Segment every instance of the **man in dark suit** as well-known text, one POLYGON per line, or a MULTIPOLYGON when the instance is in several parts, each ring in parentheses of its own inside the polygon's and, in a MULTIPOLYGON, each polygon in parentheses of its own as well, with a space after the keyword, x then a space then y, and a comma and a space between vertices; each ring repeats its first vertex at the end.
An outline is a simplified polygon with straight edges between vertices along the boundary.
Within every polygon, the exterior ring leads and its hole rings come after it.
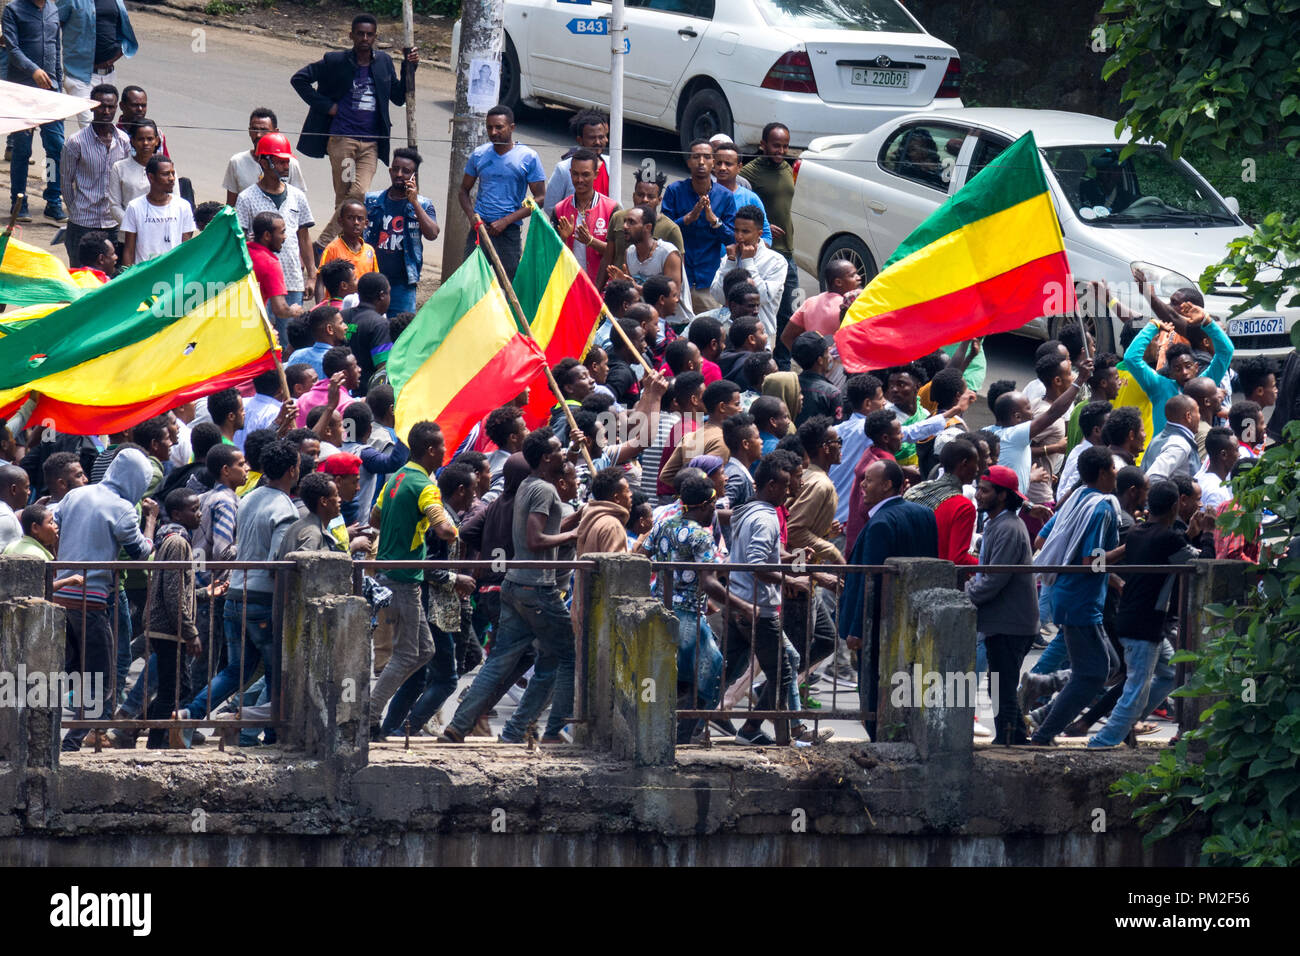
POLYGON ((389 54, 373 50, 377 35, 377 20, 372 14, 362 13, 353 18, 350 36, 354 47, 349 51, 333 51, 294 74, 290 84, 310 108, 297 147, 303 155, 318 158, 328 155, 332 164, 335 199, 332 217, 314 244, 319 252, 339 233, 338 212, 345 200, 363 201, 379 163, 388 164, 391 126, 388 104, 403 105, 418 62, 418 48, 405 49, 402 73, 399 77, 389 54))
MULTIPOLYGON (((869 519, 853 546, 849 565, 881 566, 890 557, 938 557, 938 532, 934 512, 924 506, 902 499, 904 475, 896 460, 882 459, 871 464, 863 474, 862 488, 869 519)), ((873 575, 869 609, 866 605, 866 581, 860 573, 847 576, 840 609, 839 630, 850 648, 859 650, 859 694, 866 711, 876 712, 878 703, 880 633, 873 622, 877 619, 881 592, 881 575, 873 575)), ((876 738, 876 720, 870 719, 863 722, 873 742, 876 738)))

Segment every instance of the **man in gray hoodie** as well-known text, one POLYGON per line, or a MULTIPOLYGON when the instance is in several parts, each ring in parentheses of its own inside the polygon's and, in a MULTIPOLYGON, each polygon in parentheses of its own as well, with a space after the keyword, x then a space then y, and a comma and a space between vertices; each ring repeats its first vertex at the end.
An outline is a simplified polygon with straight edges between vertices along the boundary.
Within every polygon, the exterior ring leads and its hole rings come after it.
MULTIPOLYGON (((782 584, 807 592, 807 577, 783 577, 780 571, 747 571, 736 569, 728 575, 731 596, 752 606, 750 618, 740 615, 729 616, 727 645, 731 654, 725 687, 736 680, 750 656, 750 645, 767 679, 755 709, 774 710, 778 701, 789 701, 793 679, 799 668, 798 653, 792 663, 787 663, 780 620, 782 584)), ((776 450, 760 460, 755 474, 756 496, 732 513, 732 560, 736 566, 782 563, 783 555, 777 509, 789 498, 791 475, 798 466, 793 454, 776 450)), ((760 720, 748 720, 735 737, 740 744, 771 745, 774 741, 762 731, 760 720)))
MULTIPOLYGON (((117 560, 120 551, 135 561, 149 558, 159 505, 151 499, 140 500, 153 473, 146 454, 136 446, 130 444, 119 451, 101 482, 70 490, 60 504, 60 560, 93 562, 117 560), (144 519, 144 529, 140 525, 140 514, 144 519), (138 516, 136 504, 142 505, 138 516)), ((110 599, 116 608, 117 572, 91 569, 84 574, 84 583, 73 581, 54 591, 54 601, 65 608, 67 642, 65 668, 69 673, 114 674, 115 647, 109 612, 110 599)), ((61 747, 66 752, 78 751, 87 733, 86 729, 68 732, 61 747)), ((101 713, 111 714, 116 688, 108 685, 110 677, 102 676, 106 689, 101 713)))
MULTIPOLYGON (((1038 603, 1033 576, 1028 574, 980 572, 967 580, 966 594, 977 609, 977 630, 983 634, 996 696, 995 741, 1005 745, 1028 744, 1018 707, 1017 688, 1022 663, 1038 632, 1038 603)), ((1006 466, 994 465, 979 481, 976 494, 979 507, 987 516, 979 553, 979 565, 1028 565, 1032 563, 1033 551, 1026 525, 1018 516, 1024 500, 1020 495, 1016 472, 1006 466)))

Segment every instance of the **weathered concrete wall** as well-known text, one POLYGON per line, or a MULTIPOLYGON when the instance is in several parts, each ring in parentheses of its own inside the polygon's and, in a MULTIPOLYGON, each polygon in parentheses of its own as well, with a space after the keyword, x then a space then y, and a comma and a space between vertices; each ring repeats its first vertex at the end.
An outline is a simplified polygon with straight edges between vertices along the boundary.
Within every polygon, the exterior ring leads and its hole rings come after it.
POLYGON ((1184 865, 1196 862, 1199 833, 1145 851, 1123 800, 1106 794, 1111 781, 1151 762, 1155 753, 1008 752, 979 747, 972 762, 970 798, 962 819, 935 819, 928 796, 930 766, 908 744, 828 745, 813 749, 683 751, 672 768, 646 768, 600 756, 484 745, 460 748, 373 746, 370 765, 358 771, 328 774, 324 765, 274 748, 191 757, 161 751, 68 755, 50 801, 41 811, 0 816, 0 865, 517 864, 631 864, 1184 865))

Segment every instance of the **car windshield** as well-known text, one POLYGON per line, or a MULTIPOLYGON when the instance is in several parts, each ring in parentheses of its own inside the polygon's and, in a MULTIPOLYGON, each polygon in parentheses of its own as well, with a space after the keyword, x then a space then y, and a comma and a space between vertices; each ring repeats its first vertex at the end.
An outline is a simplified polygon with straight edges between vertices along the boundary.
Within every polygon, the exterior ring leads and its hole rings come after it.
POLYGON ((921 33, 922 31, 896 0, 755 0, 756 6, 768 24, 772 26, 902 33, 921 33))
POLYGON ((1121 162, 1122 147, 1097 145, 1046 148, 1043 153, 1066 197, 1081 220, 1096 227, 1236 226, 1240 222, 1214 194, 1196 172, 1184 162, 1173 162, 1164 146, 1142 146, 1121 162))

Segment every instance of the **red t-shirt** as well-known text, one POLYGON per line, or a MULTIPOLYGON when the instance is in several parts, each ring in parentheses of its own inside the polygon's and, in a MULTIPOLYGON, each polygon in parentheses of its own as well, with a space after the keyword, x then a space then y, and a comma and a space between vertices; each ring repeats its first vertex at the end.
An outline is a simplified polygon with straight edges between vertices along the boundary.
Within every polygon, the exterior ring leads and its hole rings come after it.
POLYGON ((261 244, 249 241, 247 245, 253 267, 254 274, 263 295, 264 303, 273 297, 287 295, 287 290, 282 269, 277 255, 261 244))
POLYGON ((938 531, 938 556, 959 565, 978 565, 978 558, 969 552, 976 518, 975 506, 963 495, 954 495, 943 502, 936 508, 935 515, 938 531))
POLYGON ((701 371, 706 385, 719 380, 723 377, 719 365, 711 360, 706 359, 702 359, 701 371))

